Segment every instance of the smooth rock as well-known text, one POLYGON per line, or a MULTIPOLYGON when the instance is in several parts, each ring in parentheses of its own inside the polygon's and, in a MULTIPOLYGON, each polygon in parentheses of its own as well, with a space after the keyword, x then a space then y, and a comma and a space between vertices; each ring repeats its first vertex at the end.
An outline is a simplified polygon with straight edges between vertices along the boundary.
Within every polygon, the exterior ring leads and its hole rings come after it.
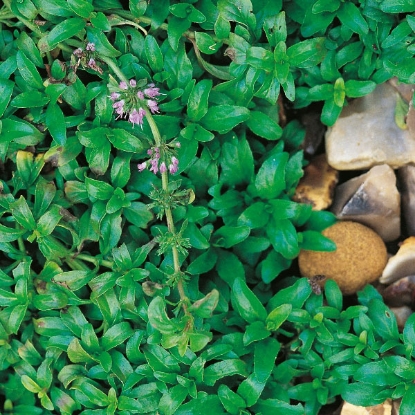
POLYGON ((386 304, 393 307, 410 306, 414 304, 415 296, 415 275, 412 275, 401 278, 389 285, 381 291, 382 296, 386 304))
POLYGON ((400 279, 408 276, 415 275, 415 237, 411 236, 403 241, 397 253, 393 256, 389 258, 387 263, 379 280, 380 283, 385 284, 389 284, 400 279))
POLYGON ((392 401, 389 399, 382 404, 367 407, 363 407, 354 405, 344 401, 340 415, 392 415, 392 401))
POLYGON ((415 234, 415 165, 408 165, 403 167, 398 170, 398 177, 401 190, 401 194, 402 214, 405 225, 405 229, 409 235, 414 236, 415 234))
POLYGON ((331 210, 336 215, 338 219, 355 221, 370 227, 385 241, 392 241, 396 239, 400 236, 401 227, 400 194, 396 186, 396 177, 392 168, 387 165, 375 166, 366 173, 360 176, 354 178, 338 186, 335 191, 335 195, 331 210))
POLYGON ((397 322, 398 328, 399 330, 403 330, 404 327, 406 322, 411 315, 412 315, 413 311, 410 307, 406 306, 402 306, 400 307, 390 307, 390 309, 394 314, 397 322))
POLYGON ((314 210, 320 210, 327 209, 331 204, 333 200, 334 189, 338 181, 338 172, 328 165, 325 154, 321 154, 321 155, 314 157, 304 169, 304 175, 301 179, 297 187, 293 200, 298 202, 311 204, 314 210))
POLYGON ((342 292, 346 295, 355 293, 361 289, 367 284, 376 281, 382 273, 387 261, 387 252, 386 247, 382 239, 371 229, 359 223, 348 221, 340 221, 322 231, 322 234, 335 242, 337 247, 334 252, 323 252, 303 250, 299 253, 298 261, 301 275, 308 278, 312 278, 318 275, 324 275, 326 278, 335 280, 338 284, 342 292))
POLYGON ((373 93, 361 98, 356 99, 343 109, 341 114, 333 127, 329 128, 326 134, 326 150, 329 164, 337 170, 357 170, 366 169, 381 164, 387 164, 395 169, 415 161, 415 139, 409 130, 399 128, 395 121, 395 109, 398 101, 402 99, 397 89, 388 83, 384 83, 377 86, 373 93))

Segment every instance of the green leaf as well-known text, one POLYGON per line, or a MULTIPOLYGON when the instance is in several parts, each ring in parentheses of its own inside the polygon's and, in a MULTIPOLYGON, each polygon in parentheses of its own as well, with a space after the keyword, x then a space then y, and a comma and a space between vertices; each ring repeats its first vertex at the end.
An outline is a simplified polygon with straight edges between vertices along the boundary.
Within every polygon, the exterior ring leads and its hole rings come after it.
POLYGON ((292 305, 290 304, 282 304, 271 311, 267 317, 265 322, 268 330, 273 331, 277 330, 288 317, 290 314, 292 309, 292 305))
POLYGON ((11 211, 16 221, 24 228, 29 231, 35 230, 36 223, 31 210, 28 205, 26 199, 21 195, 18 200, 10 204, 11 211))
POLYGON ((415 10, 415 1, 413 0, 383 0, 382 2, 381 0, 380 8, 383 12, 388 13, 397 13, 414 12, 415 10))
POLYGON ((189 95, 187 106, 187 113, 190 120, 194 121, 198 121, 204 117, 208 111, 208 101, 210 92, 212 88, 212 80, 208 79, 204 79, 195 84, 189 95))
POLYGON ((343 107, 336 104, 333 98, 330 98, 325 101, 323 108, 321 117, 321 121, 328 126, 330 126, 334 125, 340 114, 343 107))
POLYGON ((223 377, 238 375, 246 377, 248 373, 247 372, 246 363, 239 359, 228 359, 215 363, 207 367, 204 372, 204 383, 209 386, 213 386, 219 380, 225 378, 223 377))
POLYGON ((275 366, 275 361, 280 349, 280 344, 274 338, 267 338, 255 344, 254 357, 254 373, 241 383, 237 390, 237 393, 242 396, 249 407, 253 406, 258 400, 262 392, 271 373, 275 366))
POLYGON ((24 92, 16 96, 11 102, 11 106, 19 108, 36 108, 45 106, 49 102, 49 98, 44 94, 38 91, 32 91, 28 92, 24 92))
POLYGON ((220 178, 222 182, 230 186, 247 183, 251 181, 254 170, 254 161, 252 152, 248 141, 244 136, 237 141, 234 140, 225 142, 222 146, 221 153, 221 165, 222 173, 220 178))
POLYGON ((218 396, 223 406, 228 413, 232 415, 240 415, 240 410, 246 408, 246 404, 244 400, 241 396, 234 392, 225 384, 221 384, 218 389, 218 396))
POLYGON ((269 301, 267 305, 268 309, 273 309, 279 306, 287 303, 292 304, 293 308, 302 308, 305 302, 310 296, 312 292, 311 286, 306 278, 299 278, 292 286, 282 289, 273 296, 269 301))
POLYGON ((296 43, 287 49, 287 56, 288 56, 290 65, 300 68, 309 68, 314 66, 323 61, 326 54, 326 49, 324 45, 325 39, 324 37, 317 37, 315 38, 296 43))
POLYGON ((224 225, 217 230, 213 235, 212 244, 219 247, 229 248, 243 241, 248 237, 250 232, 250 228, 246 226, 239 226, 233 227, 224 225))
POLYGON ((39 393, 42 389, 37 383, 28 376, 26 375, 22 375, 21 378, 20 378, 23 385, 26 389, 33 393, 39 393))
POLYGON ((415 385, 411 384, 405 392, 402 398, 402 400, 399 409, 399 414, 402 415, 411 415, 413 411, 413 409, 415 405, 415 385))
POLYGON ((83 287, 93 278, 93 274, 88 271, 82 270, 75 270, 63 272, 56 274, 53 278, 55 282, 60 283, 67 286, 71 290, 75 291, 83 287))
MULTIPOLYGON (((91 17, 90 20, 92 24, 95 28, 100 29, 104 31, 109 31, 111 30, 111 26, 106 15, 101 12, 99 12, 95 14, 97 15, 91 17)), ((107 6, 111 8, 110 4, 107 6)), ((114 7, 118 7, 118 3, 117 5, 114 7)))
MULTIPOLYGON (((86 24, 85 20, 80 17, 75 17, 64 20, 55 26, 53 28, 47 35, 46 37, 42 38, 40 46, 40 50, 43 52, 47 52, 55 48, 59 43, 64 41, 74 36, 83 29, 85 28, 86 24)), ((85 2, 91 7, 92 7, 89 3, 85 2)), ((75 0, 71 0, 72 2, 75 0)))
POLYGON ((155 72, 161 72, 163 69, 163 55, 158 44, 156 40, 153 36, 149 35, 145 37, 145 41, 144 43, 145 49, 144 49, 146 57, 151 69, 155 72))
POLYGON ((415 373, 415 363, 401 356, 387 356, 383 358, 383 360, 392 372, 396 375, 406 380, 410 380, 414 379, 415 373))
POLYGON ((167 315, 166 310, 166 306, 165 302, 162 297, 155 297, 150 303, 148 307, 148 318, 151 325, 157 330, 164 334, 171 334, 175 333, 178 329, 177 324, 170 319, 167 315))
POLYGON ((327 304, 332 307, 336 308, 340 311, 342 311, 343 305, 343 296, 337 284, 334 280, 328 280, 326 281, 324 289, 325 289, 325 293, 327 304))
POLYGON ((53 205, 50 209, 39 218, 36 229, 40 236, 45 236, 51 234, 57 225, 60 221, 63 215, 61 212, 61 207, 57 205, 53 205))
POLYGON ((252 229, 265 227, 268 222, 270 215, 266 209, 266 204, 260 201, 252 204, 246 209, 243 212, 239 217, 237 222, 239 226, 240 225, 247 226, 252 229))
POLYGON ((240 106, 224 105, 217 105, 209 108, 206 114, 200 121, 203 127, 204 127, 208 130, 218 131, 219 133, 224 134, 230 131, 239 124, 249 119, 250 115, 250 111, 245 107, 240 106))
POLYGON ((339 0, 331 1, 333 0, 319 0, 313 5, 312 10, 313 14, 316 14, 324 12, 334 12, 339 9, 340 4, 341 4, 339 0))
POLYGON ((41 77, 36 67, 26 56, 22 51, 18 51, 16 56, 17 62, 17 66, 21 76, 29 87, 36 89, 43 89, 43 82, 41 77))
POLYGON ((73 363, 94 363, 95 361, 91 355, 83 348, 78 338, 73 338, 73 339, 69 345, 67 351, 68 356, 69 360, 73 363))
POLYGON ((247 49, 246 54, 246 63, 256 69, 263 70, 270 74, 274 68, 274 57, 271 51, 264 49, 266 48, 252 46, 247 49))
POLYGON ((222 42, 215 40, 212 36, 207 33, 196 31, 195 34, 196 44, 199 49, 202 53, 210 55, 215 53, 219 50, 222 45, 222 42))
POLYGON ((10 81, 6 79, 0 79, 0 117, 2 117, 10 101, 14 86, 14 82, 10 81))
POLYGON ((304 231, 298 234, 302 235, 302 239, 299 245, 301 249, 308 250, 317 251, 332 252, 336 250, 336 244, 331 240, 323 235, 319 232, 315 231, 304 231))
POLYGON ((286 219, 280 220, 271 220, 266 229, 267 235, 275 251, 279 252, 284 258, 289 259, 293 259, 299 254, 300 250, 298 243, 298 238, 296 229, 290 220, 286 219))
POLYGON ((68 0, 68 6, 79 16, 83 18, 87 19, 90 17, 91 13, 94 9, 93 5, 87 1, 85 0, 68 0))
POLYGON ((361 97, 369 94, 374 91, 375 87, 376 87, 376 83, 372 81, 362 81, 350 80, 345 82, 345 90, 346 96, 353 98, 361 97))
POLYGON ((265 328, 264 323, 260 321, 257 321, 248 325, 246 328, 243 338, 243 343, 246 347, 247 346, 254 342, 257 342, 266 338, 270 336, 271 335, 270 331, 265 328))
POLYGON ((405 346, 411 351, 411 355, 414 356, 415 354, 415 314, 411 314, 411 315, 407 320, 404 327, 403 332, 403 338, 405 346))
POLYGON ((54 103, 50 103, 47 108, 46 113, 45 123, 52 137, 56 142, 57 144, 61 145, 65 145, 66 141, 66 131, 67 131, 65 123, 65 118, 62 110, 59 105, 54 103))
POLYGON ((133 152, 140 153, 143 149, 143 145, 140 139, 127 131, 123 129, 113 128, 107 136, 109 140, 115 148, 128 152, 133 152))
POLYGON ((180 40, 185 32, 190 28, 191 24, 189 20, 185 18, 181 18, 174 16, 169 19, 168 31, 167 31, 169 44, 174 51, 178 51, 180 40))
POLYGON ((369 303, 368 315, 374 324, 375 330, 383 340, 391 340, 399 338, 399 333, 396 319, 394 314, 381 300, 377 299, 372 299, 369 303))
POLYGON ((188 124, 180 133, 180 135, 184 137, 185 139, 190 140, 196 140, 202 142, 207 142, 213 140, 215 136, 214 134, 208 131, 204 128, 198 124, 188 124))
POLYGON ((289 157, 288 153, 282 152, 284 153, 276 154, 266 159, 260 168, 255 179, 255 186, 259 197, 266 199, 273 199, 279 196, 286 186, 285 179, 285 169, 289 157))
POLYGON ((402 379, 394 373, 393 368, 387 366, 383 360, 379 362, 370 362, 363 365, 358 369, 354 375, 354 379, 365 383, 382 387, 390 387, 394 386, 399 383, 402 379))
POLYGON ((111 185, 107 183, 102 181, 96 180, 86 177, 85 180, 86 189, 90 198, 101 200, 105 200, 103 201, 109 200, 112 195, 114 190, 111 185))
POLYGON ((283 271, 289 268, 292 262, 291 260, 286 258, 279 253, 274 250, 272 250, 260 264, 259 267, 261 275, 262 281, 267 284, 273 281, 283 271))
POLYGON ((158 408, 163 414, 167 415, 171 415, 175 414, 177 410, 186 398, 188 394, 188 388, 181 385, 176 385, 167 391, 168 392, 163 395, 160 400, 158 408))
POLYGON ((232 298, 232 304, 242 318, 249 323, 252 323, 256 321, 260 321, 265 322, 267 317, 267 313, 264 307, 261 302, 258 298, 248 287, 243 279, 238 277, 235 280, 232 287, 231 300, 232 298))
POLYGON ((357 33, 362 36, 368 34, 369 30, 368 24, 362 15, 358 7, 354 4, 350 2, 342 2, 341 6, 337 12, 337 16, 343 25, 344 25, 352 31, 357 33))
POLYGON ((125 342, 128 338, 132 336, 133 332, 129 323, 125 321, 114 325, 107 330, 104 334, 101 339, 101 343, 103 350, 107 351, 125 342))
POLYGON ((77 382, 72 385, 72 388, 81 391, 87 398, 90 403, 99 407, 107 407, 109 404, 109 400, 107 395, 95 386, 89 381, 85 379, 81 379, 83 380, 77 382))
POLYGON ((90 26, 86 26, 87 35, 88 41, 95 44, 96 52, 103 55, 112 58, 118 57, 122 54, 112 46, 108 39, 105 35, 100 29, 90 26))
POLYGON ((0 243, 11 242, 16 240, 23 235, 26 231, 25 229, 21 230, 20 230, 13 228, 8 227, 0 224, 0 243))
POLYGON ((192 275, 201 274, 209 271, 214 268, 217 260, 217 255, 215 249, 209 249, 203 253, 190 263, 186 271, 192 275))
POLYGON ((262 112, 258 111, 251 111, 250 117, 246 122, 249 129, 255 134, 261 137, 265 138, 269 140, 276 140, 280 138, 282 134, 282 128, 278 124, 278 123, 262 112))
POLYGON ((295 415, 303 415, 305 412, 303 406, 299 403, 295 406, 288 403, 282 400, 278 399, 267 399, 265 400, 259 400, 255 407, 257 413, 261 413, 263 415, 288 415, 286 414, 295 415))

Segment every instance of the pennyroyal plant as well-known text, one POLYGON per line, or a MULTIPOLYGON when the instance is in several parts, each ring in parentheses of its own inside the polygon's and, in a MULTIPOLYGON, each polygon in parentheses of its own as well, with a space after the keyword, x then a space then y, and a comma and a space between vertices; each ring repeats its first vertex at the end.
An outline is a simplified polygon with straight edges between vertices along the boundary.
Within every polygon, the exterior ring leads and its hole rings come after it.
POLYGON ((290 276, 300 249, 330 250, 336 247, 319 232, 336 220, 331 214, 291 201, 306 162, 300 147, 306 131, 297 118, 298 110, 321 101, 321 120, 331 126, 348 100, 371 92, 376 85, 396 75, 403 82, 413 82, 414 5, 410 2, 392 0, 355 2, 247 0, 130 1, 106 0, 4 0, 0 13, 0 250, 0 390, 5 414, 202 414, 208 407, 211 414, 315 414, 341 397, 363 406, 403 396, 401 414, 409 414, 413 404, 413 318, 400 335, 393 316, 370 287, 359 294, 359 304, 343 309, 341 294, 335 284, 327 283, 324 296, 313 293, 309 281, 290 276))

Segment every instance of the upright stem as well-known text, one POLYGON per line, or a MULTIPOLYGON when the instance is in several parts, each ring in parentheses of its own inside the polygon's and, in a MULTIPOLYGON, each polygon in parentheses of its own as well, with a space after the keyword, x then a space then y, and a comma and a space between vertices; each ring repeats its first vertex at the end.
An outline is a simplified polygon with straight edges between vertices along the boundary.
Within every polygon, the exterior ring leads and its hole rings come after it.
MULTIPOLYGON (((145 115, 151 129, 155 142, 156 146, 160 148, 162 144, 162 141, 160 133, 152 115, 147 111, 145 115)), ((182 278, 179 278, 177 282, 177 287, 180 297, 182 304, 183 310, 186 315, 190 315, 187 308, 187 304, 188 298, 185 292, 184 287, 184 282, 182 278)), ((176 234, 175 226, 171 208, 168 205, 165 209, 166 220, 169 232, 174 235, 176 234)), ((176 246, 172 246, 173 262, 174 268, 174 272, 178 275, 181 271, 178 250, 176 246)), ((164 191, 168 191, 169 178, 167 172, 162 172, 162 187, 164 191)))
POLYGON ((122 72, 116 64, 112 59, 105 56, 100 55, 99 58, 99 59, 103 61, 110 67, 120 80, 124 81, 124 82, 128 83, 129 80, 128 79, 122 72))

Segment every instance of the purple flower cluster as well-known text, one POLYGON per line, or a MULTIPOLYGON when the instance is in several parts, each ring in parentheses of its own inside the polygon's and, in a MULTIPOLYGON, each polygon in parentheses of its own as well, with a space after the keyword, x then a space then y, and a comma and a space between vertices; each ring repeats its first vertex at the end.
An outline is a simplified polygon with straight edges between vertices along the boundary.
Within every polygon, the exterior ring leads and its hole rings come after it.
POLYGON ((171 146, 180 147, 180 143, 176 142, 175 144, 169 144, 165 146, 164 151, 165 155, 161 156, 160 147, 154 147, 148 150, 147 153, 150 157, 149 162, 146 161, 137 165, 139 172, 141 172, 149 166, 149 170, 156 174, 159 172, 162 173, 166 173, 167 171, 171 174, 177 173, 178 169, 179 161, 176 156, 172 154, 171 146))
POLYGON ((77 48, 73 53, 73 55, 79 60, 78 62, 78 66, 80 62, 84 67, 87 67, 100 73, 104 72, 103 71, 97 63, 94 57, 96 57, 95 55, 96 47, 95 49, 95 44, 91 42, 90 42, 85 46, 85 51, 81 48, 77 48))
POLYGON ((153 113, 159 113, 158 102, 154 99, 160 95, 159 88, 156 88, 154 84, 148 84, 144 90, 139 89, 136 79, 131 79, 128 83, 124 81, 120 82, 118 86, 118 92, 112 92, 110 98, 113 102, 113 107, 119 118, 125 118, 134 125, 137 124, 142 126, 144 117, 146 114, 146 109, 153 113))

